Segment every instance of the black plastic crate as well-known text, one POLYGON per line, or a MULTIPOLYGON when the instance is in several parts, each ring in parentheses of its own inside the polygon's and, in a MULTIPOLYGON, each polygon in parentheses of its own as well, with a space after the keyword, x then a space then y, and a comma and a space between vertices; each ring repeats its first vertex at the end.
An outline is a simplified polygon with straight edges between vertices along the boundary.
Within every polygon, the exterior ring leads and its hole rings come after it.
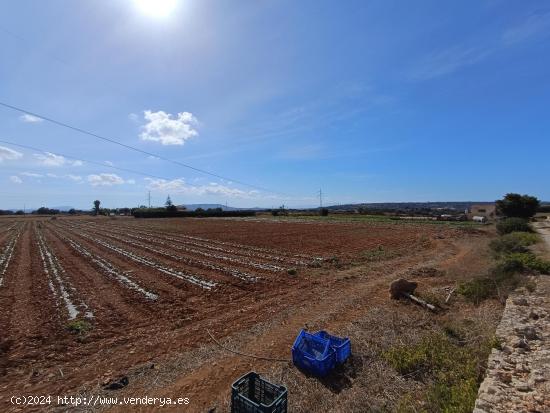
POLYGON ((287 391, 286 387, 273 384, 263 379, 256 372, 250 372, 233 383, 232 388, 232 394, 231 413, 287 413, 287 391))

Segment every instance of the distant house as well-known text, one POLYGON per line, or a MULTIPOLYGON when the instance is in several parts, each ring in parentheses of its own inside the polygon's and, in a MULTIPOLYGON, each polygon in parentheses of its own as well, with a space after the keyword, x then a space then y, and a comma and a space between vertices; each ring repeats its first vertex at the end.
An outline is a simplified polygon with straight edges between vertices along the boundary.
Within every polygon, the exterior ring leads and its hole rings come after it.
POLYGON ((496 218, 496 204, 481 204, 479 205, 472 205, 469 210, 468 215, 469 220, 474 218, 472 217, 483 217, 489 220, 496 218))

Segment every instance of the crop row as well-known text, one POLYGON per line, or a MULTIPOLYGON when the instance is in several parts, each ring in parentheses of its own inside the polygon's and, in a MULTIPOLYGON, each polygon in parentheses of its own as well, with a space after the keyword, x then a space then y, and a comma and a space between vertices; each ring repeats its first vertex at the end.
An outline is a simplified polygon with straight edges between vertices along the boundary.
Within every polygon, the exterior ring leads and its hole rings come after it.
MULTIPOLYGON (((201 256, 230 262, 232 264, 246 266, 267 271, 276 272, 281 272, 286 270, 285 268, 268 264, 222 255, 217 254, 213 252, 206 252, 178 245, 173 242, 166 242, 155 236, 143 236, 126 232, 122 233, 110 230, 109 232, 102 229, 100 233, 127 244, 133 245, 183 262, 192 266, 197 266, 222 272, 244 280, 254 282, 260 277, 239 270, 220 266, 211 262, 187 257, 177 256, 166 251, 137 241, 131 241, 127 239, 130 238, 156 244, 162 245, 170 249, 174 249, 189 254, 199 255, 201 256), (114 234, 124 235, 122 237, 114 234)), ((100 231, 100 230, 90 230, 95 233, 100 231)))
POLYGON ((124 286, 138 292, 143 295, 148 299, 153 301, 158 299, 158 295, 148 291, 141 286, 126 275, 113 264, 104 258, 91 252, 73 239, 65 236, 56 231, 56 235, 70 245, 73 250, 90 261, 104 273, 124 286))
POLYGON ((145 235, 156 237, 161 237, 166 240, 173 241, 186 245, 190 245, 208 250, 212 250, 221 252, 225 254, 242 255, 254 258, 258 258, 279 263, 285 263, 297 266, 305 266, 325 260, 320 257, 314 257, 302 254, 289 254, 279 251, 232 242, 228 242, 182 234, 179 234, 175 237, 163 233, 142 231, 131 224, 132 229, 145 235))
POLYGON ((36 228, 36 234, 37 242, 40 255, 43 265, 44 273, 47 274, 49 287, 55 298, 63 302, 68 313, 68 320, 75 320, 81 313, 86 318, 93 318, 93 313, 83 301, 79 300, 78 304, 73 303, 78 300, 74 297, 76 293, 76 289, 72 286, 67 278, 65 271, 58 259, 47 244, 40 228, 36 228))
MULTIPOLYGON (((181 237, 205 243, 219 245, 227 247, 232 247, 241 250, 247 249, 248 250, 270 254, 276 253, 279 257, 271 255, 269 256, 276 258, 281 258, 280 255, 287 255, 277 251, 271 249, 247 245, 242 244, 233 242, 222 241, 199 237, 186 235, 180 235, 181 237)), ((292 257, 300 258, 313 261, 322 261, 325 259, 321 257, 313 257, 308 255, 302 254, 288 254, 292 257)), ((297 264, 307 264, 307 262, 301 261, 296 261, 297 264)))
POLYGON ((207 290, 213 289, 217 284, 213 281, 201 279, 200 277, 163 265, 153 260, 116 246, 109 243, 99 238, 94 237, 80 231, 78 235, 86 239, 118 254, 130 260, 149 267, 163 273, 182 280, 207 290))
MULTIPOLYGON (((147 244, 133 240, 131 241, 125 238, 103 231, 102 233, 106 236, 121 242, 138 247, 143 249, 184 263, 191 266, 199 267, 224 273, 248 282, 255 282, 260 277, 233 268, 223 267, 210 262, 172 254, 167 251, 157 247, 153 247, 147 244)), ((130 234, 126 234, 126 236, 135 239, 139 239, 151 243, 156 243, 173 248, 175 249, 193 253, 185 248, 167 244, 161 241, 153 240, 135 235, 130 234)), ((228 257, 221 257, 214 255, 210 255, 204 254, 204 256, 222 259, 231 259, 228 257)))
POLYGON ((21 233, 21 226, 10 238, 0 254, 0 288, 3 284, 4 278, 10 263, 12 259, 16 244, 18 240, 21 233))

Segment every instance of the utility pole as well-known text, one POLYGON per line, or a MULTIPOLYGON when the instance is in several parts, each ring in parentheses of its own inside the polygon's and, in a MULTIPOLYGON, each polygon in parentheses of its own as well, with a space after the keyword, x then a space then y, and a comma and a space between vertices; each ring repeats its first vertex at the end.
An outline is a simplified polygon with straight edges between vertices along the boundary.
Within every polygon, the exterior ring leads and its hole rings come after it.
POLYGON ((151 193, 152 192, 148 191, 148 207, 151 208, 151 193))
POLYGON ((319 189, 319 193, 318 191, 319 197, 320 207, 321 209, 323 205, 322 202, 322 189, 319 189))

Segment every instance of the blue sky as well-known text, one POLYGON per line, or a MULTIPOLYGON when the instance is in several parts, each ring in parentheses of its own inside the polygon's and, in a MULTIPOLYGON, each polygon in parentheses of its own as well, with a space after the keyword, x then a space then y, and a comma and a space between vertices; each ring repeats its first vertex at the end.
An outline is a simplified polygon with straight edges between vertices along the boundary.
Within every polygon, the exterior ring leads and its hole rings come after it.
POLYGON ((54 154, 48 154, 0 143, 0 208, 13 208, 68 205, 87 209, 96 198, 108 207, 144 205, 150 189, 154 204, 162 204, 169 193, 176 203, 226 203, 239 206, 315 205, 318 188, 323 188, 326 203, 463 200, 493 200, 508 192, 528 193, 550 201, 550 138, 550 5, 545 1, 474 0, 461 2, 368 0, 339 2, 319 0, 286 1, 162 0, 175 3, 175 9, 163 16, 144 9, 143 0, 81 1, 2 1, 0 20, 0 101, 32 111, 228 178, 223 180, 118 147, 0 106, 0 140, 41 148, 54 154), (152 178, 112 169, 108 165, 135 170, 160 177, 152 178), (105 164, 99 165, 54 155, 59 153, 105 164), (233 180, 271 189, 272 193, 237 184, 233 180))

